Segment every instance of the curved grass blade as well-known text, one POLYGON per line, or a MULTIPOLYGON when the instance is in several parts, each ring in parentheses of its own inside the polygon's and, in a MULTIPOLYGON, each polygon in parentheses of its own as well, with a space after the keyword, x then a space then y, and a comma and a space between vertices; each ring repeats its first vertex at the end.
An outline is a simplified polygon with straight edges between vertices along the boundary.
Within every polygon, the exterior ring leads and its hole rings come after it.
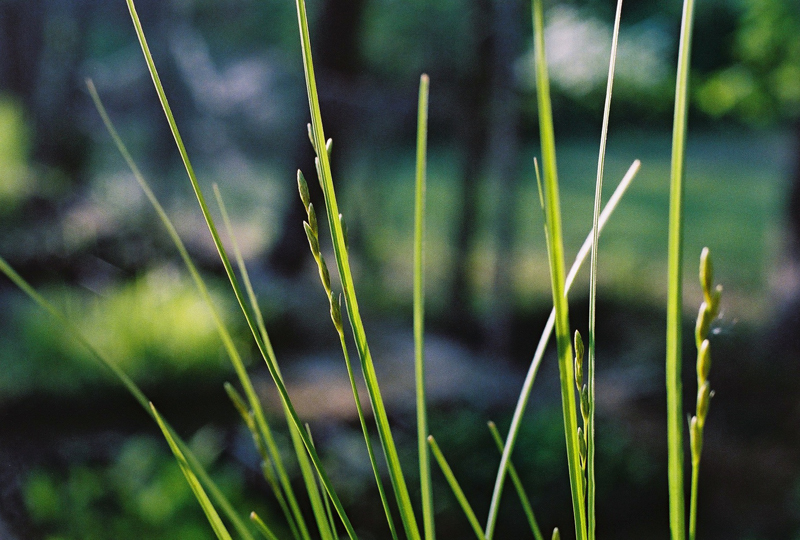
MULTIPOLYGON (((155 416, 150 407, 150 402, 144 394, 127 374, 91 343, 75 325, 71 322, 69 318, 48 301, 20 276, 4 259, 0 256, 0 271, 4 274, 36 304, 58 322, 64 330, 86 349, 95 360, 111 372, 150 416, 155 420, 155 416)), ((231 522, 241 536, 247 540, 254 540, 248 528, 233 508, 231 504, 209 476, 189 448, 171 427, 165 422, 166 426, 185 457, 192 470, 209 492, 216 503, 231 522)))
POLYGON ((621 14, 623 0, 618 0, 615 18, 611 49, 599 153, 593 215, 593 236, 590 266, 589 319, 589 338, 587 376, 587 387, 589 400, 587 424, 584 428, 587 438, 586 476, 587 488, 587 532, 589 540, 594 540, 596 532, 595 473, 595 368, 596 320, 597 258, 599 235, 599 217, 601 209, 602 191, 610 109, 613 88, 621 14))
POLYGON ((566 447, 576 535, 579 540, 586 540, 585 484, 581 467, 577 429, 576 401, 573 386, 572 346, 570 336, 568 305, 564 295, 565 283, 565 271, 561 213, 557 172, 555 143, 549 87, 549 80, 545 52, 542 0, 533 0, 533 7, 536 80, 540 131, 544 178, 545 218, 547 230, 548 257, 550 264, 551 288, 556 316, 555 320, 566 447))
MULTIPOLYGON (((311 504, 312 509, 321 537, 325 540, 332 540, 332 535, 323 507, 323 500, 319 495, 319 489, 301 439, 292 427, 291 420, 287 415, 287 419, 295 453, 301 473, 311 504)), ((263 317, 253 290, 246 267, 233 231, 232 225, 218 186, 215 182, 212 187, 223 221, 224 226, 231 242, 236 262, 243 280, 250 304, 251 309, 255 316, 256 322, 261 338, 267 349, 268 354, 274 355, 270 340, 263 321, 263 317)), ((275 362, 276 373, 281 377, 279 365, 275 362)))
MULTIPOLYGON (((514 463, 508 462, 508 473, 516 490, 525 514, 531 528, 533 534, 536 540, 545 540, 539 527, 529 499, 513 464, 514 463)), ((502 439, 494 422, 489 421, 488 426, 493 438, 502 456, 504 447, 502 439)))
POLYGON ((426 540, 435 540, 434 514, 429 453, 429 449, 426 441, 428 434, 425 375, 424 342, 424 312, 425 292, 424 281, 426 173, 429 78, 424 73, 420 79, 418 113, 417 147, 415 193, 414 272, 414 299, 413 303, 414 323, 417 428, 424 536, 426 540))
POLYGON ((260 533, 268 540, 279 540, 277 536, 273 533, 262 519, 258 516, 256 512, 251 512, 250 517, 251 521, 255 524, 260 533))
POLYGON ((327 217, 348 314, 367 389, 388 468, 390 480, 394 491, 406 535, 413 540, 420 540, 420 534, 412 505, 379 387, 356 296, 345 238, 333 184, 325 136, 322 123, 313 65, 310 40, 304 0, 297 0, 296 3, 311 120, 311 133, 313 145, 318 157, 318 169, 325 199, 327 217))
POLYGON ((210 310, 218 333, 246 395, 250 408, 253 412, 256 424, 269 452, 270 457, 276 468, 284 491, 303 539, 311 540, 279 451, 273 437, 259 400, 242 360, 224 323, 211 297, 205 282, 191 259, 174 225, 158 200, 130 154, 107 113, 91 80, 87 80, 87 86, 97 109, 114 142, 174 243, 197 288, 210 310))
POLYGON ((312 444, 292 404, 279 373, 274 355, 269 355, 260 336, 253 317, 245 302, 243 294, 206 203, 173 116, 154 63, 136 11, 133 0, 126 0, 149 71, 166 117, 205 220, 238 302, 261 354, 279 393, 283 406, 290 416, 292 423, 300 436, 313 464, 319 474, 350 537, 355 538, 355 532, 312 444))
POLYGON ((216 510, 204 490, 201 484, 192 471, 192 469, 162 418, 151 401, 149 404, 154 417, 157 423, 169 445, 185 477, 217 537, 221 540, 233 540, 222 522, 216 510))
POLYGON ((472 508, 463 492, 450 467, 432 435, 427 438, 433 455, 440 467, 453 493, 460 505, 476 535, 479 540, 485 540, 485 536, 482 530, 475 514, 472 508))
POLYGON ((682 318, 682 262, 683 240, 683 189, 688 102, 689 71, 694 7, 694 0, 685 0, 683 6, 677 73, 673 130, 670 188, 668 258, 668 283, 666 369, 669 499, 671 536, 673 540, 684 540, 686 532, 685 526, 683 427, 681 370, 682 318))
MULTIPOLYGON (((486 529, 487 539, 492 537, 499 509, 499 503, 503 488, 507 467, 516 442, 523 415, 527 406, 535 379, 551 335, 555 326, 555 308, 553 308, 546 323, 528 370, 516 405, 507 437, 495 482, 486 529)), ((610 217, 641 167, 641 161, 635 160, 631 165, 604 208, 599 221, 599 231, 603 230, 610 217)), ((579 270, 589 255, 591 249, 593 234, 591 230, 578 253, 566 279, 565 288, 565 294, 569 291, 579 270)))

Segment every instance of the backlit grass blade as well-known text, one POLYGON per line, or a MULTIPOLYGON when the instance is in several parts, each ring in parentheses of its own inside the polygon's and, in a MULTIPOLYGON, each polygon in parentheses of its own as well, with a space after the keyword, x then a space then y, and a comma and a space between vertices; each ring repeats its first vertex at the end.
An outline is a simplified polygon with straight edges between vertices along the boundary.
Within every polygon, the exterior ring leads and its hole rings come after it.
POLYGON ((268 540, 279 540, 277 536, 273 533, 262 519, 258 516, 256 512, 251 512, 250 517, 251 521, 255 524, 260 533, 268 540))
POLYGON ((238 302, 261 354, 279 393, 281 401, 310 456, 311 460, 320 476, 350 537, 355 539, 355 532, 313 446, 291 402, 284 384, 276 367, 277 363, 273 354, 269 355, 261 338, 254 319, 247 306, 238 280, 233 271, 231 264, 209 211, 170 108, 167 98, 159 77, 135 8, 133 0, 126 0, 151 77, 185 167, 205 220, 238 302))
POLYGON ((205 282, 191 259, 174 225, 160 203, 146 180, 135 163, 107 113, 92 82, 88 80, 87 86, 97 109, 111 137, 158 216, 176 247, 197 288, 210 310, 218 333, 246 395, 250 408, 253 412, 256 424, 269 452, 271 460, 275 465, 283 488, 302 536, 306 540, 310 540, 306 526, 287 474, 261 405, 236 347, 211 297, 205 282))
POLYGON ((585 484, 581 467, 577 431, 577 420, 572 353, 567 300, 564 295, 565 283, 565 271, 561 213, 557 173, 556 154, 548 74, 545 50, 542 0, 533 0, 534 39, 536 82, 543 171, 543 181, 547 235, 548 256, 550 264, 551 289, 555 311, 555 323, 567 457, 576 533, 578 540, 586 540, 585 484))
POLYGON ((589 540, 594 540, 596 532, 595 513, 595 432, 595 373, 596 315, 597 261, 599 234, 599 217, 601 209, 602 191, 610 109, 613 88, 621 14, 623 0, 618 0, 614 25, 604 108, 604 112, 598 161, 593 217, 593 236, 590 266, 589 315, 587 379, 587 386, 589 398, 588 421, 584 428, 587 438, 586 476, 587 488, 587 532, 589 540))
POLYGON ((153 415, 170 447, 185 477, 217 537, 221 540, 233 540, 222 522, 216 510, 204 490, 201 484, 192 471, 192 469, 183 453, 155 407, 151 401, 150 405, 153 415))
POLYGON ((414 299, 413 303, 414 321, 415 362, 417 428, 421 492, 424 536, 426 540, 435 539, 434 515, 428 442, 428 437, 424 350, 424 321, 425 289, 424 285, 425 247, 426 165, 429 80, 428 75, 421 75, 419 91, 415 196, 414 274, 414 299))
MULTIPOLYGON (((544 540, 529 499, 513 464, 514 463, 508 462, 508 473, 516 490, 527 519, 536 540, 544 540)), ((494 422, 489 422, 488 425, 493 438, 502 456, 504 447, 503 442, 494 422)))
POLYGON ((440 467, 452 491, 479 540, 485 540, 485 536, 480 526, 480 524, 473 510, 461 488, 450 467, 432 435, 427 438, 433 455, 440 467))
MULTIPOLYGON (((96 361, 110 371, 119 382, 123 385, 146 412, 150 416, 156 420, 147 398, 131 378, 107 356, 93 345, 71 321, 68 317, 42 296, 15 271, 4 259, 0 256, 0 271, 4 274, 36 304, 57 321, 64 331, 84 347, 96 361)), ((166 426, 186 459, 193 472, 199 479, 211 495, 215 503, 232 523, 241 537, 247 540, 254 540, 248 528, 233 508, 231 504, 209 476, 186 444, 165 421, 166 426)))
POLYGON ((297 0, 296 4, 311 120, 311 132, 313 144, 318 157, 320 179, 325 199, 327 217, 348 314, 366 385, 387 464, 390 479, 394 491, 405 533, 410 539, 419 540, 420 535, 414 512, 379 387, 356 296, 343 229, 333 183, 320 110, 313 65, 305 4, 304 0, 297 0))
MULTIPOLYGON (((317 525, 323 540, 332 540, 330 529, 323 507, 323 500, 319 495, 319 491, 315 476, 302 442, 291 423, 291 419, 287 415, 287 423, 289 427, 295 452, 311 505, 317 525)), ((269 355, 273 356, 274 352, 263 320, 263 316, 257 302, 242 255, 235 237, 230 219, 218 186, 215 182, 212 188, 232 247, 237 265, 248 295, 251 309, 254 314, 259 333, 269 355)), ((279 367, 276 361, 275 366, 278 376, 282 376, 279 367)))
POLYGON ((683 190, 688 100, 689 72, 694 4, 694 0, 685 0, 683 6, 677 73, 673 128, 670 189, 668 260, 667 340, 666 349, 666 371, 668 451, 669 507, 671 536, 673 540, 684 540, 686 532, 685 525, 683 423, 681 369, 682 325, 682 262, 683 240, 683 190))
MULTIPOLYGON (((491 538, 495 526, 507 468, 517 437, 521 423, 532 389, 539 368, 551 335, 555 326, 555 309, 552 309, 541 336, 531 362, 518 399, 506 439, 502 456, 495 482, 486 529, 486 538, 491 538)), ((629 186, 641 167, 641 162, 637 159, 632 164, 623 178, 620 182, 600 215, 599 228, 601 232, 629 186)), ((569 291, 579 270, 589 255, 591 249, 594 231, 590 231, 578 253, 566 279, 565 288, 565 294, 569 291)))

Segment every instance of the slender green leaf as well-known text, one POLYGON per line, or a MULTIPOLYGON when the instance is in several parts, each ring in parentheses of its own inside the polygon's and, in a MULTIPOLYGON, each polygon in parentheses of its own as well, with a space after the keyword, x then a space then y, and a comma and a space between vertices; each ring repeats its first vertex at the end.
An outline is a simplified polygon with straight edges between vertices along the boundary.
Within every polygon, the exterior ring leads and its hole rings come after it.
POLYGON ((546 60, 542 0, 534 0, 533 8, 536 81, 543 170, 548 256, 550 264, 551 288, 556 316, 555 320, 566 447, 576 533, 578 540, 586 540, 585 489, 579 454, 575 394, 572 388, 573 382, 572 349, 569 324, 568 305, 564 295, 565 283, 565 271, 561 213, 557 172, 555 142, 550 98, 549 79, 546 60))
POLYGON ((587 385, 589 400, 587 423, 584 427, 587 438, 586 478, 587 486, 587 532, 589 540, 594 540, 596 535, 595 508, 595 423, 594 416, 595 402, 596 300, 597 278, 597 259, 599 235, 599 218, 601 209, 602 191, 608 130, 619 34, 623 0, 618 0, 614 25, 608 75, 598 162, 593 217, 593 236, 590 267, 589 318, 589 340, 587 374, 587 385))
MULTIPOLYGON (((521 481, 512 462, 508 462, 508 473, 514 485, 533 534, 536 540, 545 540, 540 529, 528 497, 525 491, 521 481)), ((503 442, 494 422, 489 422, 488 425, 493 438, 502 456, 504 448, 503 442)))
POLYGON ((268 540, 279 540, 277 536, 273 533, 262 519, 258 516, 256 512, 251 512, 250 517, 251 521, 255 524, 260 533, 268 540))
POLYGON ((318 156, 318 171, 325 198, 327 217, 348 314, 366 385, 388 467, 389 475, 397 501, 402 522, 407 536, 412 539, 419 540, 420 535, 414 512, 384 405, 362 321, 357 301, 345 238, 333 184, 328 153, 322 122, 311 53, 311 47, 304 0, 296 1, 311 121, 311 133, 313 144, 318 156))
MULTIPOLYGON (((533 385, 551 335, 555 326, 555 308, 552 309, 542 333, 521 389, 512 419, 495 482, 486 528, 486 538, 491 538, 495 527, 508 463, 516 441, 523 416, 530 397, 533 385)), ((642 163, 637 159, 630 167, 607 203, 600 217, 599 228, 601 232, 640 168, 642 163)), ((565 285, 565 294, 569 291, 579 270, 590 253, 594 231, 590 231, 578 253, 567 277, 565 285)))
POLYGON ((164 421, 151 401, 150 405, 153 415, 170 447, 186 479, 205 514, 215 533, 220 540, 232 540, 232 538, 222 522, 217 512, 191 468, 180 448, 172 436, 164 421))
POLYGON ((683 431, 681 368, 682 279, 683 223, 683 188, 688 100, 689 72, 694 4, 694 0, 684 0, 677 73, 673 129, 670 194, 668 257, 668 281, 666 368, 668 449, 669 508, 671 537, 675 540, 684 540, 686 532, 685 525, 683 431))
POLYGON ((425 213, 427 134, 429 79, 424 73, 420 79, 418 111, 417 153, 416 166, 415 199, 414 273, 414 327, 417 429, 423 520, 425 540, 434 540, 435 536, 433 500, 428 446, 426 441, 428 437, 424 349, 424 313, 425 291, 424 283, 425 249, 425 213))
MULTIPOLYGON (((280 396, 282 404, 310 456, 311 460, 318 472, 350 537, 355 539, 355 532, 334 489, 325 472, 320 459, 313 447, 293 406, 281 377, 277 369, 277 363, 274 356, 269 354, 261 338, 254 319, 247 306, 237 278, 234 273, 231 264, 209 211, 173 116, 135 9, 133 0, 126 0, 154 85, 189 178, 205 220, 238 302, 261 354, 266 364, 280 396)), ((299 525, 303 522, 298 520, 299 525)))
POLYGON ((440 467, 453 493, 460 505, 476 535, 479 540, 485 540, 485 536, 480 526, 480 524, 471 506, 468 501, 444 456, 438 446, 432 434, 427 440, 430 446, 433 455, 440 467))

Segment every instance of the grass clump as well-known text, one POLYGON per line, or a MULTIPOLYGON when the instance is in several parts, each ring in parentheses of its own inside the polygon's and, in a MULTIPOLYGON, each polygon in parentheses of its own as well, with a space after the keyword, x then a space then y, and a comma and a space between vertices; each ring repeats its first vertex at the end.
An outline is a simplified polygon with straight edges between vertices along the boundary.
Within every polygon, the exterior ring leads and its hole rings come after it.
MULTIPOLYGON (((305 172, 297 171, 298 191, 307 216, 304 228, 341 347, 369 459, 391 537, 432 540, 436 534, 430 455, 434 457, 477 539, 493 539, 506 474, 511 478, 534 538, 544 537, 511 457, 531 390, 551 334, 556 336, 563 424, 575 534, 579 540, 595 540, 595 374, 597 257, 600 232, 640 167, 635 161, 601 212, 605 156, 622 2, 617 5, 595 188, 592 228, 571 269, 567 272, 554 130, 544 35, 543 1, 533 0, 533 25, 542 170, 536 177, 544 215, 553 309, 532 360, 505 440, 493 423, 489 430, 501 455, 485 526, 480 521, 428 427, 425 385, 424 323, 424 283, 427 120, 429 81, 425 74, 420 79, 414 217, 414 322, 418 457, 419 461, 419 510, 412 501, 412 488, 403 469, 376 372, 358 302, 350 260, 346 224, 338 206, 330 162, 333 142, 324 134, 304 0, 296 0, 297 16, 309 107, 308 135, 316 156, 316 174, 324 195, 324 218, 320 217, 310 198, 305 172), (590 256, 590 279, 588 345, 585 351, 580 332, 571 328, 567 295, 581 265, 590 256), (354 344, 372 414, 363 411, 347 342, 354 344), (326 219, 339 282, 334 282, 323 252, 319 220, 326 219), (380 464, 369 434, 376 429, 384 463, 380 464), (391 490, 384 489, 384 466, 391 490)), ((294 539, 357 537, 357 532, 313 442, 309 428, 298 415, 285 384, 219 188, 215 184, 214 193, 224 225, 231 238, 232 259, 223 242, 189 158, 151 54, 133 0, 126 0, 145 60, 199 206, 241 312, 277 390, 305 493, 297 494, 259 398, 228 327, 175 228, 121 141, 91 82, 88 87, 109 132, 172 239, 201 297, 209 307, 214 327, 233 366, 242 394, 233 384, 225 384, 225 390, 250 433, 259 456, 264 479, 278 503, 290 534, 294 539), (313 515, 312 523, 301 508, 307 504, 313 515)), ((685 538, 683 479, 683 435, 680 376, 683 208, 682 204, 687 95, 693 0, 685 0, 675 104, 669 235, 669 286, 667 340, 667 371, 670 507, 670 525, 673 540, 685 538)), ((235 509, 190 450, 134 382, 92 340, 0 259, 0 269, 113 373, 157 423, 217 538, 256 538, 278 539, 273 525, 252 511, 249 522, 235 509)), ((709 361, 708 324, 718 311, 719 289, 714 290, 707 250, 700 267, 705 299, 698 324, 698 407, 690 425, 693 472, 689 537, 695 539, 697 478, 703 432, 711 392, 707 381, 709 361)), ((561 538, 557 527, 551 538, 561 538)))

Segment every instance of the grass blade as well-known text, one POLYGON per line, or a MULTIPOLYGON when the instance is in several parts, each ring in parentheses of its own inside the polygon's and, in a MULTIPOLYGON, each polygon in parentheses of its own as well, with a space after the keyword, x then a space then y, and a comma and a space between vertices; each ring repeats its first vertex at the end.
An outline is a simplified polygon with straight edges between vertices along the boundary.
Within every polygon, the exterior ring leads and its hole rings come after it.
POLYGON ((269 354, 264 343, 261 339, 254 318, 247 306, 238 280, 233 271, 231 264, 209 211, 170 108, 167 98, 159 77, 135 8, 133 0, 126 0, 148 68, 171 131, 175 140, 193 189, 234 293, 260 352, 266 364, 280 396, 282 404, 308 453, 314 466, 319 474, 350 537, 355 539, 355 532, 312 444, 292 404, 287 391, 278 371, 275 356, 269 354))
MULTIPOLYGON (((495 482, 486 529, 486 537, 491 539, 495 526, 507 468, 514 448, 521 423, 532 389, 539 368, 551 335, 555 326, 555 308, 553 308, 546 323, 528 370, 513 415, 495 482)), ((606 224, 641 167, 641 162, 637 159, 632 164, 617 187, 601 213, 598 227, 601 233, 606 224)), ((565 295, 569 291, 579 270, 589 255, 593 239, 593 231, 590 231, 578 253, 566 279, 565 288, 565 295)))
POLYGON ((685 524, 683 426, 681 368, 682 325, 682 262, 683 240, 683 188, 688 100, 689 72, 694 5, 694 0, 684 0, 676 83, 675 107, 674 112, 670 188, 668 259, 668 281, 666 368, 668 453, 669 506, 671 538, 675 540, 683 540, 685 536, 685 524))
POLYGON ((318 157, 320 179, 323 189, 330 231, 348 314, 366 385, 387 464, 390 478, 399 509, 402 522, 407 536, 414 540, 420 540, 419 531, 405 480, 376 376, 358 305, 341 221, 333 183, 320 111, 311 51, 311 47, 304 0, 297 0, 296 3, 311 120, 311 132, 313 144, 318 157))
POLYGON ((428 446, 426 442, 428 434, 425 382, 424 337, 424 308, 425 290, 424 286, 425 246, 425 222, 426 168, 429 77, 423 74, 420 79, 419 95, 415 195, 414 272, 414 299, 413 303, 414 321, 416 399, 418 444, 424 536, 426 540, 434 540, 435 536, 433 500, 428 446))
POLYGON ((268 540, 279 540, 277 536, 271 531, 263 520, 258 516, 256 512, 251 512, 250 517, 251 521, 255 524, 260 533, 268 540))
POLYGON ((87 84, 90 94, 103 121, 114 142, 174 243, 197 288, 210 310, 218 333, 246 395, 260 433, 269 451, 271 461, 275 464, 281 483, 304 540, 310 540, 305 523, 283 463, 257 395, 233 340, 213 302, 205 282, 191 259, 174 225, 156 197, 149 184, 141 173, 115 128, 102 103, 91 80, 87 80, 87 84))
MULTIPOLYGON (((508 462, 508 473, 514 485, 533 534, 536 540, 545 540, 539 527, 529 499, 513 464, 514 463, 508 462)), ((504 448, 503 442, 494 422, 489 422, 488 425, 493 438, 502 456, 504 448)))
MULTIPOLYGON (((111 372, 114 376, 129 392, 149 415, 156 420, 147 398, 131 378, 107 356, 93 345, 73 323, 70 319, 42 296, 15 271, 4 259, 0 256, 0 271, 4 274, 36 304, 58 322, 62 328, 87 350, 99 363, 111 372)), ((209 492, 214 500, 234 526, 241 537, 250 540, 255 540, 244 522, 238 515, 230 503, 206 472, 189 448, 171 427, 168 423, 164 422, 174 440, 179 447, 192 471, 199 479, 209 492)))
POLYGON ((596 532, 595 511, 595 420, 595 380, 596 308, 597 270, 597 258, 599 235, 599 217, 601 209, 602 191, 610 109, 612 94, 623 0, 618 0, 617 4, 609 64, 609 68, 598 162, 593 217, 593 236, 590 267, 589 317, 587 383, 589 402, 587 423, 584 427, 584 431, 587 435, 586 479, 587 507, 587 533, 589 540, 594 540, 596 532))
POLYGON ((485 536, 481 528, 476 516, 464 494, 450 467, 432 435, 427 438, 433 455, 440 467, 445 477, 476 535, 479 540, 485 540, 485 536))
POLYGON ((205 514, 215 533, 220 540, 232 540, 232 538, 222 522, 216 510, 204 490, 201 484, 193 472, 184 455, 177 444, 159 413, 151 401, 150 405, 153 415, 170 447, 186 479, 205 514))
POLYGON ((556 317, 555 321, 566 447, 576 533, 578 540, 586 540, 585 487, 580 463, 575 394, 572 388, 574 378, 567 302, 564 294, 565 284, 564 253, 554 134, 545 49, 542 0, 533 0, 533 9, 536 77, 539 121, 544 178, 545 219, 547 230, 548 257, 550 262, 551 287, 556 317))

